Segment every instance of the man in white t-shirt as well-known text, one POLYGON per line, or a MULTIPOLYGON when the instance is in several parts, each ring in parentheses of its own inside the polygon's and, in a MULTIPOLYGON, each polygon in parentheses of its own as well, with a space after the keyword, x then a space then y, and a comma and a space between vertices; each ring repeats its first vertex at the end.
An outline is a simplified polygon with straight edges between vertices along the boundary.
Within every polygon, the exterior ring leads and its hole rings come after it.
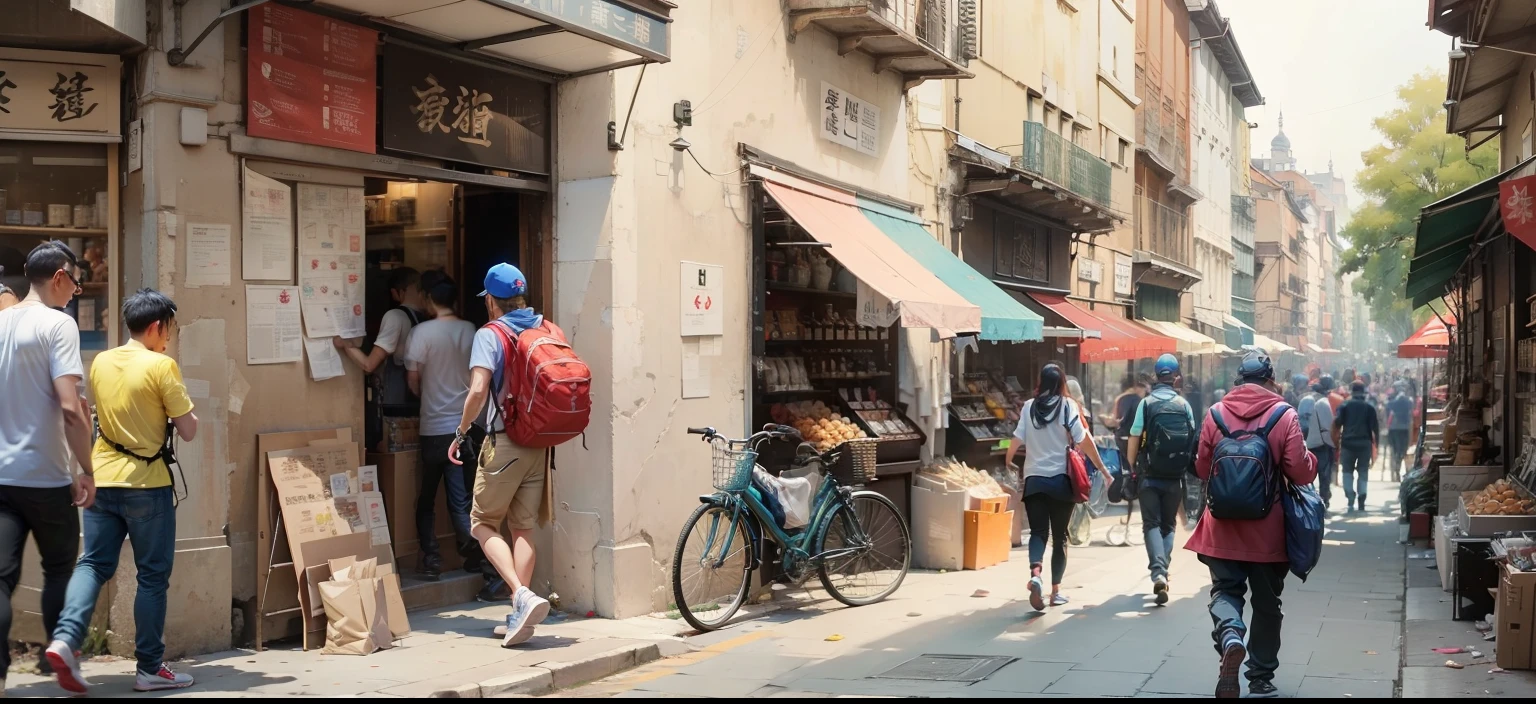
POLYGON ((360 348, 361 338, 344 339, 339 336, 333 338, 334 345, 368 374, 373 393, 370 399, 370 424, 367 430, 366 445, 375 447, 383 435, 381 416, 416 416, 419 412, 418 400, 409 388, 405 366, 405 354, 411 332, 414 327, 429 317, 425 311, 429 310, 421 286, 421 273, 411 267, 399 267, 388 272, 388 284, 395 307, 385 313, 371 351, 365 354, 360 348))
POLYGON ((422 277, 426 295, 434 317, 412 329, 404 355, 410 389, 421 399, 420 442, 421 473, 416 509, 416 522, 420 547, 418 571, 424 578, 435 580, 441 576, 442 566, 436 529, 435 506, 439 483, 446 486, 448 507, 455 533, 457 551, 465 558, 464 570, 472 573, 481 571, 480 550, 470 528, 471 489, 474 481, 474 467, 452 464, 447 455, 463 410, 470 380, 470 352, 476 331, 474 324, 456 317, 454 306, 458 298, 458 287, 446 276, 422 277))
MULTIPOLYGON (((12 608, 11 597, 20 580, 23 550, 29 533, 36 543, 45 576, 40 603, 45 634, 55 630, 79 548, 80 523, 77 508, 89 507, 94 502, 95 489, 91 461, 91 423, 80 390, 83 375, 78 326, 72 317, 60 311, 79 293, 76 256, 63 242, 49 241, 34 248, 27 258, 25 272, 31 289, 24 300, 0 312, 0 384, 8 412, 0 413, 0 642, 9 643, 12 608), (79 462, 83 473, 73 474, 74 462, 79 462)), ((0 663, 9 668, 9 648, 0 654, 0 663)), ((0 695, 6 669, 0 667, 0 695)))

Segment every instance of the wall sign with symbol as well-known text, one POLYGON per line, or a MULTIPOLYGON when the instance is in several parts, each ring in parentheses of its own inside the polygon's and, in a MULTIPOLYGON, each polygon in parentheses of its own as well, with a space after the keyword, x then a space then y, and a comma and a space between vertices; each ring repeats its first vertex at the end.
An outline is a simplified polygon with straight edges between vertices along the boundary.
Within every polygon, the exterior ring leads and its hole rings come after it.
POLYGON ((712 336, 723 335, 723 266, 684 261, 681 264, 681 282, 680 286, 681 300, 681 336, 712 336))

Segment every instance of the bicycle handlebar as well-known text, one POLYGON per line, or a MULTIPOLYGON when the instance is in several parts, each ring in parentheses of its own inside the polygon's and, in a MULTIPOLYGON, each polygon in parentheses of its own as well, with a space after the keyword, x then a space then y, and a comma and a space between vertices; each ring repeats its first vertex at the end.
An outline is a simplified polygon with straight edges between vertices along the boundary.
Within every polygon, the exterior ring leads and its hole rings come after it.
MULTIPOLYGON (((769 423, 764 426, 763 430, 744 440, 747 443, 754 443, 769 439, 781 440, 786 439, 801 440, 801 436, 798 430, 790 426, 769 423)), ((701 435, 706 442, 711 442, 718 438, 725 438, 714 427, 688 427, 687 434, 701 435)))

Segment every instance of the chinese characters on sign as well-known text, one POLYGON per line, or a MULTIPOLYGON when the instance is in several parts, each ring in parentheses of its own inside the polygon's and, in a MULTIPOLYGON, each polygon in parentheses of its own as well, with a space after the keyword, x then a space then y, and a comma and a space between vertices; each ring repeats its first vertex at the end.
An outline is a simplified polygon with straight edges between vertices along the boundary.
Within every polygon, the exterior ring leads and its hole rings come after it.
POLYGON ((81 63, 57 63, 58 51, 41 55, 24 50, 0 48, 0 129, 58 132, 92 132, 118 134, 118 102, 121 60, 117 57, 82 54, 61 54, 68 57, 80 57, 81 63))
POLYGON ((534 174, 547 174, 547 134, 549 86, 533 80, 441 56, 388 43, 383 57, 382 144, 385 149, 534 174))
POLYGON ((512 0, 524 13, 543 16, 558 23, 594 31, 618 42, 624 48, 663 57, 668 55, 669 45, 666 21, 611 0, 512 0))
POLYGON ((368 29, 277 4, 268 4, 251 11, 248 25, 247 102, 248 133, 253 136, 334 147, 370 153, 376 152, 376 114, 377 34, 368 29))
POLYGON ((822 81, 818 104, 821 110, 820 133, 823 138, 869 156, 879 156, 880 109, 874 105, 854 96, 835 86, 822 81))
POLYGON ((1132 292, 1132 260, 1130 256, 1116 253, 1115 258, 1114 283, 1114 291, 1116 295, 1125 296, 1130 296, 1132 292))
POLYGON ((1079 259, 1078 274, 1078 279, 1093 283, 1102 283, 1103 271, 1103 263, 1097 260, 1084 257, 1079 259))

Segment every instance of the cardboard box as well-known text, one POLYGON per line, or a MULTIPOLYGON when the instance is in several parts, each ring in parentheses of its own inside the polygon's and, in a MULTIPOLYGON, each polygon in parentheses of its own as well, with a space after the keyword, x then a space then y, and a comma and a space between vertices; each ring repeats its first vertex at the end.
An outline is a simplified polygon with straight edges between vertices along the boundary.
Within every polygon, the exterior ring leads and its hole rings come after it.
POLYGON ((1010 531, 1013 517, 1011 512, 1005 511, 1006 499, 988 499, 982 501, 982 510, 966 510, 964 518, 964 552, 962 562, 963 568, 973 570, 986 568, 1007 560, 1011 549, 1010 531))
POLYGON ((915 474, 912 481, 912 503, 913 565, 919 568, 957 570, 961 569, 964 549, 965 517, 968 495, 964 489, 950 485, 942 480, 922 474, 915 474))
POLYGON ((1519 572, 1508 565, 1504 565, 1496 602, 1496 661, 1498 666, 1505 669, 1532 669, 1533 632, 1536 628, 1536 573, 1519 572))
POLYGON ((1479 491, 1503 476, 1503 468, 1495 466, 1443 466, 1439 469, 1438 516, 1450 515, 1457 507, 1457 499, 1462 492, 1479 491))
POLYGON ((1491 537, 1498 533, 1515 533, 1528 530, 1536 530, 1536 516, 1480 515, 1470 515, 1466 509, 1466 502, 1476 496, 1478 492, 1464 492, 1458 500, 1457 515, 1457 522, 1464 534, 1470 537, 1491 537))

